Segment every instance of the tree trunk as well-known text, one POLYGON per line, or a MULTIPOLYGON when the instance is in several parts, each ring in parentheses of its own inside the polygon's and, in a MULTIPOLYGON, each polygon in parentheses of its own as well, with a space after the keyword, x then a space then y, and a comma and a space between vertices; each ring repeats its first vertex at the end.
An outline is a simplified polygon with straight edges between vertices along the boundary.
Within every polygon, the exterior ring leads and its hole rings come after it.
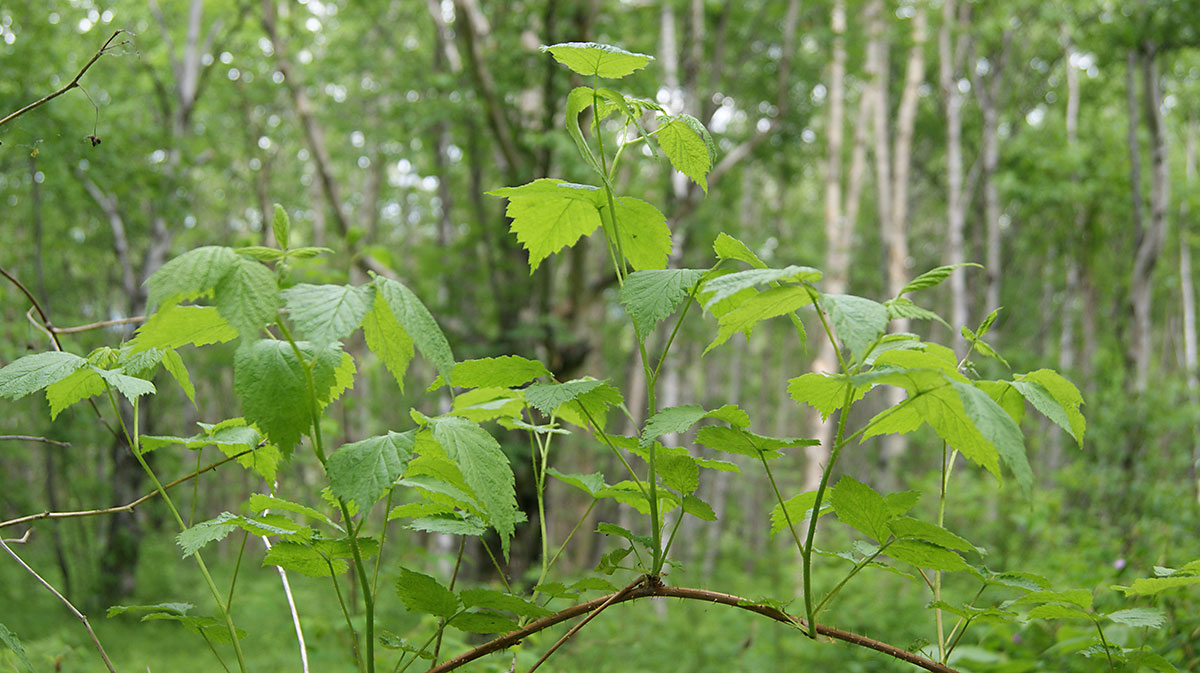
MULTIPOLYGON (((958 85, 968 38, 965 34, 969 6, 964 4, 961 19, 957 14, 955 0, 944 0, 942 7, 942 24, 939 31, 939 78, 946 118, 947 228, 947 264, 958 264, 965 261, 964 239, 966 207, 963 172, 962 137, 962 109, 964 96, 958 85), (955 35, 960 30, 963 34, 955 35)), ((950 321, 954 329, 966 325, 968 314, 967 290, 964 273, 954 273, 949 280, 951 295, 950 321)), ((961 356, 965 351, 965 344, 956 341, 956 352, 961 356)))
MULTIPOLYGON (((1200 379, 1197 372, 1198 362, 1195 292, 1191 259, 1191 218, 1186 199, 1180 199, 1179 216, 1179 269, 1181 290, 1185 378, 1191 403, 1194 408, 1200 405, 1200 379)), ((1189 118, 1186 135, 1185 154, 1185 189, 1191 189, 1196 171, 1196 117, 1194 111, 1189 118)), ((1196 490, 1196 501, 1200 504, 1200 423, 1194 423, 1192 434, 1193 479, 1196 490)))

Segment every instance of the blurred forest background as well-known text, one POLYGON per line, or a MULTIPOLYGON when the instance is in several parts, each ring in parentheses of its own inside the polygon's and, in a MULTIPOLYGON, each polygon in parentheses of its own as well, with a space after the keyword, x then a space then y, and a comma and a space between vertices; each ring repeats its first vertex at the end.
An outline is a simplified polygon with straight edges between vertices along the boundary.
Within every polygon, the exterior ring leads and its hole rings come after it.
MULTIPOLYGON (((1193 261, 1200 103, 1200 3, 1157 1, 776 0, 771 2, 538 0, 41 0, 0 5, 0 115, 9 113, 65 85, 116 29, 127 30, 69 93, 0 128, 0 267, 26 284, 59 328, 118 320, 105 328, 59 333, 66 349, 82 354, 128 337, 145 308, 144 279, 171 256, 198 245, 270 245, 273 203, 291 213, 294 243, 331 247, 335 254, 300 268, 313 282, 363 282, 369 269, 402 279, 430 306, 460 359, 515 353, 542 359, 560 379, 589 374, 619 382, 635 415, 642 374, 601 243, 586 242, 529 273, 524 252, 508 233, 502 202, 482 192, 547 176, 584 177, 562 122, 561 104, 576 77, 537 49, 543 43, 594 40, 657 56, 624 87, 707 123, 720 149, 707 196, 662 161, 625 162, 619 182, 668 214, 680 267, 707 268, 717 230, 737 235, 771 265, 806 264, 826 270, 826 286, 883 300, 918 273, 941 264, 976 261, 930 296, 955 328, 915 321, 910 330, 961 346, 957 330, 1004 306, 990 337, 1015 372, 1057 367, 1083 390, 1089 427, 1082 450, 1048 422, 1027 440, 1038 483, 1032 503, 975 468, 963 468, 946 524, 987 548, 989 567, 1036 571, 1073 586, 1105 588, 1199 556, 1200 393, 1193 261)), ((158 662, 154 670, 202 670, 189 654, 204 645, 164 625, 101 618, 109 604, 183 599, 195 592, 156 502, 126 515, 38 522, 21 552, 116 641, 119 660, 158 662)), ((560 670, 768 670, 826 661, 847 671, 908 669, 718 611, 667 604, 606 621, 555 661, 560 670), (640 620, 657 634, 645 642, 625 642, 640 620)), ((138 467, 82 404, 50 423, 43 400, 32 396, 0 412, 0 518, 124 504, 151 490, 138 467), (70 446, 13 439, 11 435, 46 437, 70 446)), ((678 357, 661 382, 659 405, 736 401, 780 437, 824 432, 786 393, 784 379, 827 365, 781 320, 701 357, 714 325, 693 313, 684 324, 678 357)), ((706 476, 700 492, 720 517, 704 529, 686 524, 674 549, 691 583, 749 595, 795 596, 798 562, 769 531, 770 489, 759 471, 706 476)), ((0 562, 0 615, 39 659, 67 670, 95 670, 86 636, 63 607, 6 558, 0 562)), ((349 441, 408 426, 409 405, 435 413, 444 400, 414 384, 401 394, 362 344, 349 344, 364 376, 338 405, 328 433, 349 441)), ((228 368, 233 346, 183 354, 197 389, 196 407, 167 385, 153 402, 143 433, 189 435, 195 424, 239 416, 228 368)), ((940 441, 868 442, 841 460, 877 486, 936 492, 940 441)), ((1094 661, 1053 662, 1046 653, 1072 637, 1072 625, 980 628, 977 669, 1089 670, 1094 661)), ((929 629, 880 604, 923 607, 924 596, 885 574, 838 606, 839 626, 928 639, 929 629)), ((256 670, 296 670, 285 605, 273 572, 250 570, 259 635, 256 670)), ((0 283, 0 364, 48 347, 48 336, 25 316, 29 301, 8 281, 0 283)), ((1200 670, 1200 594, 1161 598, 1175 625, 1155 642, 1181 670, 1200 670)), ((301 610, 326 670, 349 670, 325 585, 299 583, 301 610)), ((255 485, 253 474, 217 471, 180 499, 203 519, 235 506, 255 485)), ((567 472, 614 471, 601 446, 568 437, 554 459, 567 472)), ((563 538, 588 503, 556 482, 549 492, 553 537, 563 538)), ((316 490, 319 467, 300 451, 278 476, 293 495, 316 490)), ((812 483, 820 453, 795 452, 780 475, 789 491, 812 483)), ((445 568, 458 543, 431 534, 403 554, 445 568)), ((567 550, 570 571, 585 573, 605 550, 602 536, 583 535, 567 550)), ((536 526, 525 526, 514 543, 513 577, 520 582, 537 553, 536 526)), ((154 453, 158 472, 172 479, 193 469, 198 455, 154 453)), ((475 549, 465 571, 481 583, 495 580, 486 559, 475 549)), ((528 446, 517 435, 505 439, 521 483, 528 446)), ((604 506, 587 525, 626 516, 604 506)), ((998 360, 984 360, 981 375, 1006 373, 998 360)), ((230 565, 239 550, 226 541, 219 558, 230 565)))

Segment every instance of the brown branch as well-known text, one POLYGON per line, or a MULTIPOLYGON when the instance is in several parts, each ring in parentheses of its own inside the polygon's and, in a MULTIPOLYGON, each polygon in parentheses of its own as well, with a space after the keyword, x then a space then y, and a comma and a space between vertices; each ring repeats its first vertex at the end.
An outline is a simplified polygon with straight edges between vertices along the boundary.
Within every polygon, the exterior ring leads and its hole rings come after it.
MULTIPOLYGON (((807 621, 769 606, 754 604, 746 599, 734 595, 693 588, 671 587, 655 583, 650 583, 623 594, 618 592, 576 605, 535 621, 522 628, 488 642, 430 669, 425 673, 446 673, 483 656, 518 644, 525 638, 564 621, 597 610, 602 606, 651 597, 670 597, 722 604, 756 613, 774 620, 803 629, 808 629, 807 621)), ((818 623, 815 631, 824 636, 877 651, 935 673, 958 673, 955 669, 890 644, 861 635, 818 623)))
MULTIPOLYGON (((0 522, 0 529, 33 521, 44 519, 74 518, 112 514, 131 511, 138 506, 160 494, 157 489, 127 504, 108 508, 76 511, 54 512, 46 511, 9 520, 0 522)), ((247 449, 168 483, 163 486, 164 491, 194 478, 223 464, 251 453, 254 449, 247 449)))
POLYGON ((617 602, 624 596, 628 594, 646 581, 646 576, 641 576, 621 590, 613 594, 603 603, 564 635, 529 669, 529 673, 533 673, 543 663, 569 639, 596 617, 609 606, 617 602))
POLYGON ((32 441, 55 445, 63 447, 71 447, 70 443, 53 440, 44 437, 21 435, 0 435, 0 441, 8 440, 11 441, 32 441))
POLYGON ((115 673, 114 667, 85 615, 80 612, 73 604, 19 557, 1 538, 0 546, 42 585, 64 603, 71 612, 82 622, 110 673, 115 673))
POLYGON ((147 316, 134 316, 132 317, 101 321, 78 326, 61 328, 57 327, 50 327, 49 331, 56 334, 70 334, 93 330, 111 326, 145 322, 148 318, 147 316))
POLYGON ((0 126, 22 115, 79 86, 79 81, 90 67, 106 53, 114 39, 126 31, 122 29, 114 32, 102 46, 81 69, 70 82, 58 90, 0 119, 0 126))

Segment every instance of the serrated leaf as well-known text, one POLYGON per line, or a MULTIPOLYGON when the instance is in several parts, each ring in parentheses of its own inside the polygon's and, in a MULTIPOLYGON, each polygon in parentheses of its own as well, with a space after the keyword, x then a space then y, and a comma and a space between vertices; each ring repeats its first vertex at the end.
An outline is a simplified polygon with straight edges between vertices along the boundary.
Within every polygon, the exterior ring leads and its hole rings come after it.
POLYGON ((744 262, 757 269, 763 269, 767 268, 765 263, 740 240, 722 232, 716 238, 713 245, 713 249, 718 258, 722 260, 733 259, 744 262))
POLYGON ((281 204, 275 203, 274 207, 272 225, 273 232, 277 245, 283 249, 288 249, 290 242, 290 219, 286 210, 281 204))
POLYGON ((4 624, 0 624, 0 643, 13 652, 18 661, 27 673, 35 673, 35 670, 28 658, 23 645, 15 633, 9 630, 4 624))
MULTIPOLYGON (((787 391, 792 398, 798 403, 808 404, 821 413, 822 420, 826 420, 845 403, 847 390, 853 385, 848 378, 817 373, 808 373, 790 380, 787 391)), ((851 404, 863 398, 870 389, 869 386, 855 386, 850 398, 851 404)))
POLYGON ((333 253, 332 249, 324 247, 298 247, 286 251, 286 258, 310 259, 321 254, 333 253))
POLYGON ((547 416, 552 415, 560 406, 577 398, 591 391, 607 384, 607 380, 587 379, 578 379, 562 383, 535 383, 524 389, 524 399, 532 406, 547 416))
POLYGON ((603 475, 599 473, 587 474, 565 474, 552 467, 547 467, 546 472, 557 479, 586 492, 594 498, 597 492, 601 491, 605 486, 603 475))
POLYGON ((647 420, 640 436, 640 444, 644 447, 649 446, 654 439, 664 434, 679 433, 686 431, 698 421, 707 415, 707 411, 698 405, 685 405, 660 410, 654 416, 647 420))
POLYGON ((105 392, 106 388, 104 380, 91 366, 78 369, 65 378, 49 385, 45 389, 47 400, 50 406, 52 420, 68 407, 82 400, 105 392))
POLYGON ((108 370, 93 368, 96 372, 107 384, 120 393, 132 403, 137 397, 156 393, 156 389, 150 381, 126 375, 119 370, 108 370))
POLYGON ((262 246, 246 246, 236 248, 234 251, 240 255, 247 256, 257 261, 272 262, 285 258, 285 253, 278 249, 262 246))
POLYGON ((888 527, 897 538, 913 538, 926 541, 948 549, 965 551, 978 549, 966 540, 938 525, 904 516, 899 516, 888 521, 888 527))
POLYGON ((508 557, 509 543, 518 519, 514 485, 514 476, 507 457, 496 440, 477 424, 462 418, 448 416, 432 420, 434 440, 441 446, 458 467, 463 477, 483 508, 488 522, 499 534, 504 557, 508 557))
POLYGON ((1083 398, 1076 387, 1072 383, 1055 371, 1047 369, 1041 369, 1014 377, 1018 381, 1035 383, 1045 388, 1064 410, 1068 419, 1071 436, 1081 443, 1086 429, 1086 422, 1079 408, 1084 402, 1083 398))
POLYGON ((214 302, 220 315, 243 336, 251 337, 257 334, 265 325, 274 321, 279 304, 278 290, 274 274, 260 263, 248 260, 236 255, 228 270, 220 279, 214 289, 214 302))
POLYGON ((168 300, 185 301, 211 294, 223 277, 240 261, 245 262, 230 247, 204 246, 192 250, 170 260, 154 272, 145 282, 148 289, 147 306, 153 309, 168 300))
POLYGON ((706 426, 699 430, 696 437, 697 443, 714 450, 757 458, 761 456, 770 459, 778 457, 777 451, 781 449, 817 445, 819 441, 805 438, 775 438, 758 435, 742 428, 717 426, 706 426))
POLYGON ((843 476, 830 492, 830 503, 838 517, 842 522, 864 533, 878 542, 885 542, 890 534, 887 524, 893 516, 883 497, 869 486, 849 476, 843 476))
POLYGON ((164 368, 175 380, 190 401, 195 404, 195 390, 185 365, 178 353, 173 350, 165 350, 162 354, 162 363, 164 368))
POLYGON ((673 167, 701 187, 707 195, 707 188, 706 176, 712 167, 715 154, 710 137, 706 142, 707 131, 699 121, 690 115, 683 114, 675 117, 668 117, 659 124, 655 137, 670 161, 673 167))
POLYGON ((899 561, 905 562, 920 568, 951 572, 964 571, 970 571, 969 567, 960 555, 937 545, 919 540, 905 539, 892 542, 887 548, 884 553, 899 561))
POLYGON ((344 445, 329 457, 325 467, 334 496, 357 503, 360 512, 364 512, 390 490, 404 470, 412 456, 416 431, 411 430, 404 433, 389 432, 383 435, 344 445))
POLYGON ((717 517, 711 506, 693 494, 687 494, 682 501, 682 512, 690 514, 704 521, 716 521, 717 517))
MULTIPOLYGON (((760 322, 782 315, 789 314, 813 302, 811 296, 807 288, 796 286, 781 286, 764 291, 748 299, 735 309, 719 317, 719 334, 705 349, 705 353, 724 343, 736 333, 744 332, 749 336, 751 330, 760 322)), ((797 322, 798 328, 803 330, 803 323, 797 322)))
POLYGON ((1067 603, 1085 609, 1091 608, 1093 601, 1093 596, 1091 592, 1085 589, 1072 589, 1059 591, 1038 591, 1030 592, 1014 600, 1011 604, 1067 603))
POLYGON ((430 312, 409 288, 399 282, 381 277, 376 277, 373 283, 376 287, 379 296, 383 298, 395 318, 416 346, 424 358, 434 365, 443 378, 454 384, 451 373, 454 363, 454 359, 448 341, 430 312))
POLYGON ((237 337, 237 331, 223 318, 215 307, 169 305, 162 308, 151 316, 148 321, 138 328, 136 335, 128 344, 135 352, 148 350, 152 348, 175 349, 187 345, 202 346, 215 343, 224 343, 237 337))
POLYGON ((1035 606, 1029 613, 1029 617, 1035 619, 1055 620, 1070 619, 1075 619, 1090 620, 1093 618, 1086 612, 1074 607, 1058 604, 1051 603, 1035 606))
POLYGON ((1027 499, 1031 496, 1033 476, 1026 454, 1024 439, 1019 427, 1009 414, 1002 409, 988 394, 972 385, 955 381, 951 383, 958 393, 962 403, 964 411, 982 437, 996 448, 1001 460, 1013 474, 1027 499))
POLYGON ((661 321, 675 312, 691 293, 704 273, 700 270, 688 269, 637 270, 628 276, 620 290, 620 301, 629 315, 640 338, 645 339, 661 321))
POLYGON ((77 355, 61 351, 53 351, 23 356, 0 369, 0 398, 18 399, 67 378, 77 370, 87 364, 87 360, 77 355))
MULTIPOLYGON (((468 388, 515 388, 543 376, 550 377, 551 373, 541 362, 514 355, 468 360, 456 363, 452 371, 452 376, 456 386, 468 388)), ((434 389, 444 382, 440 380, 434 383, 434 389)))
MULTIPOLYGON (((778 503, 773 507, 770 516, 771 527, 770 531, 772 536, 788 527, 788 518, 794 526, 803 526, 810 520, 816 497, 816 490, 798 494, 784 501, 782 508, 778 503)), ((827 499, 821 506, 819 517, 834 511, 827 499)))
POLYGON ((406 527, 412 530, 449 535, 458 535, 476 537, 483 536, 487 531, 487 525, 479 518, 469 514, 460 516, 452 513, 447 513, 414 518, 406 527))
POLYGON ((905 294, 919 290, 931 288, 939 284, 948 278, 952 272, 961 267, 968 266, 982 268, 979 264, 971 263, 959 263, 961 264, 950 265, 937 267, 921 274, 905 285, 897 296, 901 296, 905 294))
POLYGON ((459 601, 453 592, 443 586, 433 577, 401 567, 396 585, 399 598, 409 612, 428 614, 444 619, 451 617, 458 611, 459 601))
POLYGON ((579 185, 548 178, 544 178, 520 187, 493 190, 487 194, 508 197, 506 213, 512 220, 510 230, 529 253, 530 272, 533 273, 545 258, 565 247, 573 246, 581 237, 591 235, 601 224, 598 188, 586 185, 579 185))
POLYGON ((465 608, 476 607, 511 612, 522 617, 538 618, 548 615, 552 612, 518 596, 491 589, 476 588, 463 590, 460 594, 460 598, 465 608))
POLYGON ((374 288, 370 286, 348 286, 299 284, 281 292, 281 297, 292 321, 310 342, 322 347, 347 337, 359 327, 374 301, 374 288))
POLYGON ((183 551, 183 557, 188 557, 204 546, 212 542, 221 540, 238 527, 235 522, 239 517, 228 512, 224 512, 212 519, 198 523, 176 535, 176 542, 183 551))
POLYGON ((821 272, 810 267, 792 265, 781 269, 753 269, 715 277, 707 281, 702 289, 706 295, 704 303, 705 308, 710 310, 721 301, 742 291, 759 285, 778 282, 815 282, 821 279, 821 272))
POLYGON ((504 633, 517 629, 517 623, 511 619, 495 613, 477 612, 466 612, 459 615, 448 622, 447 626, 469 633, 485 634, 494 633, 504 633))
POLYGON ((1136 628, 1147 628, 1158 629, 1163 627, 1167 621, 1165 613, 1161 610, 1154 608, 1128 608, 1109 613, 1104 616, 1112 621, 1136 628))
POLYGON ((1195 585, 1200 585, 1200 576, 1172 576, 1170 577, 1142 578, 1137 579, 1129 586, 1112 585, 1112 589, 1123 592, 1127 596, 1152 596, 1166 590, 1195 585))
POLYGON ((308 577, 321 578, 341 575, 347 572, 349 565, 345 560, 329 558, 313 548, 302 544, 283 541, 273 544, 262 562, 263 566, 277 566, 289 571, 297 572, 308 577))
POLYGON ((542 46, 541 51, 549 53, 560 63, 575 72, 586 77, 621 78, 645 67, 654 58, 648 55, 632 52, 609 45, 592 42, 569 42, 542 46))
MULTIPOLYGON (((614 200, 616 212, 616 232, 621 252, 635 270, 656 270, 665 268, 672 249, 671 233, 667 225, 665 216, 653 205, 643 200, 626 196, 614 200)), ((614 225, 611 212, 606 202, 599 212, 606 229, 612 232, 614 225)))
POLYGON ((949 328, 949 324, 940 316, 936 313, 927 309, 918 306, 906 297, 899 297, 886 301, 884 304, 888 310, 889 318, 894 319, 902 318, 907 319, 932 320, 939 322, 949 328))
POLYGON ((380 292, 377 292, 371 310, 363 317, 362 326, 365 340, 368 347, 380 360, 396 381, 402 393, 404 390, 404 375, 414 355, 413 341, 394 315, 380 292))
POLYGON ((885 306, 869 299, 852 295, 822 294, 820 298, 822 306, 829 314, 837 337, 850 351, 856 360, 862 357, 869 345, 886 331, 889 320, 888 310, 885 306))
POLYGON ((271 509, 291 512, 300 514, 306 518, 327 524, 341 531, 341 527, 334 523, 324 514, 308 506, 260 493, 253 493, 247 501, 247 507, 252 511, 258 513, 271 509))
POLYGON ((687 455, 668 455, 657 458, 656 470, 665 485, 685 495, 690 493, 699 487, 699 468, 695 459, 687 455))
MULTIPOLYGON (((308 384, 304 369, 291 345, 284 341, 266 339, 243 343, 234 355, 234 389, 241 400, 245 418, 256 425, 285 453, 289 453, 312 423, 313 406, 309 396, 308 384)), ((297 346, 305 359, 312 362, 312 374, 317 402, 326 404, 345 382, 346 355, 334 345, 318 351, 306 342, 298 342, 297 346)), ((354 363, 350 361, 351 376, 354 363)))

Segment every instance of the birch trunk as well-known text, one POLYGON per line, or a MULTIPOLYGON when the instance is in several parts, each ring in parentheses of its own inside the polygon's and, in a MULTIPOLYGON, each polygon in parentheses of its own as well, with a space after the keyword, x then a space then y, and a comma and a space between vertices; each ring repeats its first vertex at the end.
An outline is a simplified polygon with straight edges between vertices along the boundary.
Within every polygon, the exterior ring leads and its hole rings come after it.
MULTIPOLYGON (((965 261, 964 239, 966 206, 964 190, 962 143, 962 110, 964 95, 957 86, 966 47, 966 35, 954 35, 965 28, 968 6, 964 5, 962 20, 957 14, 955 0, 944 0, 942 8, 942 24, 939 31, 939 80, 945 108, 946 122, 947 222, 947 264, 958 264, 965 261)), ((965 276, 961 272, 950 275, 951 304, 950 321, 955 329, 966 324, 968 311, 965 276)), ((966 348, 962 342, 957 342, 956 352, 961 356, 966 348)))
MULTIPOLYGON (((1185 378, 1191 404, 1195 409, 1200 403, 1200 381, 1197 374, 1198 361, 1195 292, 1191 261, 1190 216, 1186 199, 1181 199, 1179 210, 1180 241, 1179 246, 1179 269, 1181 290, 1185 378)), ((1188 121, 1185 149, 1185 188, 1191 189, 1196 170, 1196 118, 1193 112, 1188 121)), ((1200 422, 1193 425, 1193 446, 1192 450, 1193 470, 1193 479, 1196 490, 1196 501, 1200 504, 1200 422)))

